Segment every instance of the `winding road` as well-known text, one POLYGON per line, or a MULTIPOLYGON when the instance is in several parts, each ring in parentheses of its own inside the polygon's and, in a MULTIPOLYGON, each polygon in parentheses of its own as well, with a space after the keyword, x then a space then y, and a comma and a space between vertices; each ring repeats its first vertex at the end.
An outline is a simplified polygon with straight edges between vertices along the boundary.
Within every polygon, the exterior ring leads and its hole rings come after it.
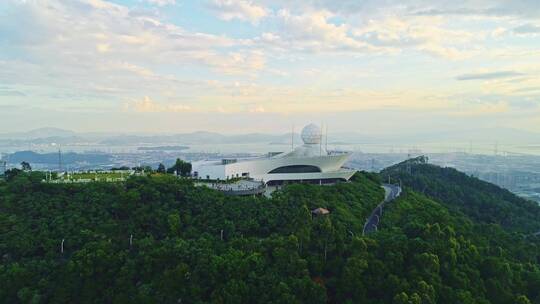
POLYGON ((382 215, 383 208, 385 203, 393 201, 395 199, 400 195, 402 190, 400 186, 395 185, 391 184, 383 184, 382 186, 385 191, 385 197, 383 201, 373 210, 371 214, 367 219, 363 229, 363 235, 376 231, 377 231, 379 222, 382 215))

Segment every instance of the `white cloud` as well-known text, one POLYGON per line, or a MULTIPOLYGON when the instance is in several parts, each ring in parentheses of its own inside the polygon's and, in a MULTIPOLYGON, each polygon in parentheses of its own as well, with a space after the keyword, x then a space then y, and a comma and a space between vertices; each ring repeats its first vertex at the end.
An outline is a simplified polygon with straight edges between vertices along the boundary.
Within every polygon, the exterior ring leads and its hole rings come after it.
POLYGON ((223 55, 209 54, 205 54, 200 57, 201 61, 217 70, 229 75, 240 74, 246 74, 254 76, 257 71, 262 70, 265 66, 266 60, 263 51, 249 51, 245 52, 231 52, 223 55))
POLYGON ((469 0, 463 1, 459 3, 442 1, 436 2, 425 0, 415 1, 417 5, 412 5, 408 6, 410 12, 422 15, 455 16, 459 15, 470 16, 483 16, 497 18, 503 17, 512 18, 535 18, 540 16, 540 7, 537 1, 533 0, 493 0, 487 1, 469 0))
MULTIPOLYGON (((538 21, 509 15, 480 15, 481 1, 462 1, 454 11, 449 10, 456 3, 422 0, 401 1, 393 0, 340 1, 320 0, 293 1, 279 0, 244 1, 234 0, 207 0, 208 6, 220 19, 246 21, 238 32, 237 24, 215 29, 224 22, 208 22, 202 27, 210 32, 196 31, 198 25, 139 3, 146 2, 157 6, 175 3, 170 0, 138 0, 130 7, 101 0, 49 1, 13 1, 8 3, 9 13, 0 20, 0 82, 14 89, 1 93, 4 100, 16 98, 33 106, 38 103, 53 110, 74 107, 82 109, 99 108, 105 113, 114 113, 125 102, 127 112, 190 113, 214 112, 219 108, 248 117, 250 113, 262 113, 259 117, 276 113, 317 113, 359 111, 382 108, 454 110, 467 108, 467 103, 476 97, 493 92, 506 98, 500 102, 514 108, 508 97, 518 96, 523 100, 538 100, 540 86, 538 72, 527 70, 513 64, 531 65, 540 59, 540 53, 530 36, 537 35, 538 21), (496 66, 498 71, 520 71, 526 75, 469 75, 471 71, 482 72, 479 68, 496 66), (447 98, 454 92, 467 93, 469 97, 461 104, 447 98), (492 78, 479 81, 454 81, 459 74, 468 79, 492 78), (463 62, 447 62, 446 59, 463 59, 463 62), (189 30, 180 25, 189 24, 189 30)), ((495 0, 485 8, 500 6, 503 0, 495 0)), ((201 12, 195 9, 193 19, 201 12)))
POLYGON ((105 53, 109 51, 110 45, 105 43, 100 43, 96 45, 96 47, 97 51, 101 53, 105 53))
POLYGON ((371 20, 364 26, 354 29, 354 35, 367 43, 377 47, 384 47, 399 50, 410 48, 426 52, 441 57, 452 59, 461 59, 470 56, 470 52, 461 50, 456 46, 461 46, 464 48, 469 45, 472 41, 482 39, 483 35, 480 33, 473 34, 467 31, 445 29, 445 21, 439 17, 419 17, 415 16, 403 17, 394 16, 375 20, 371 20))
POLYGON ((455 78, 458 80, 488 80, 506 78, 510 78, 518 76, 522 76, 525 74, 515 71, 510 71, 505 70, 503 71, 498 71, 484 72, 472 73, 459 75, 455 78))
POLYGON ((220 50, 230 48, 238 45, 243 42, 223 36, 188 31, 171 23, 165 23, 152 16, 141 14, 134 14, 129 8, 122 6, 98 0, 85 0, 78 2, 63 2, 52 0, 45 4, 41 2, 30 2, 17 6, 18 11, 9 15, 8 20, 0 21, 0 27, 5 23, 11 24, 20 19, 31 20, 21 28, 9 33, 7 39, 6 47, 21 48, 27 43, 33 46, 25 51, 33 52, 37 56, 48 57, 62 61, 66 59, 87 60, 94 61, 96 53, 108 53, 108 60, 120 58, 124 61, 137 61, 154 62, 158 61, 183 62, 198 62, 197 51, 205 52, 209 50, 220 50), (28 35, 28 32, 39 32, 39 36, 28 35), (23 45, 18 38, 23 37, 27 40, 23 45), (95 49, 95 53, 88 50, 95 49))
POLYGON ((176 0, 146 0, 146 2, 147 2, 154 5, 161 6, 172 5, 176 4, 176 0))
POLYGON ((285 8, 277 12, 277 18, 280 22, 280 32, 264 32, 252 41, 260 44, 273 47, 277 50, 313 52, 345 52, 355 54, 398 54, 405 50, 413 50, 448 59, 464 59, 477 54, 473 44, 484 39, 485 34, 481 32, 473 33, 465 30, 447 29, 447 24, 443 18, 430 16, 408 16, 402 17, 394 16, 368 20, 358 24, 352 25, 329 11, 310 11, 296 15, 285 8))
POLYGON ((523 36, 529 35, 533 36, 540 35, 540 25, 529 23, 518 26, 512 30, 517 35, 525 35, 523 36))
POLYGON ((281 23, 281 29, 280 34, 265 32, 256 41, 284 49, 290 49, 300 51, 320 52, 325 51, 370 51, 370 46, 363 42, 356 39, 349 34, 349 27, 345 24, 336 25, 328 21, 334 15, 327 11, 318 11, 297 15, 293 14, 288 10, 284 9, 279 11, 277 15, 281 23))
POLYGON ((249 110, 250 113, 262 113, 266 112, 265 108, 264 107, 259 105, 260 106, 257 106, 249 110))
POLYGON ((169 112, 183 112, 190 111, 191 107, 186 105, 180 104, 163 104, 157 103, 146 95, 143 99, 130 102, 124 104, 124 109, 128 111, 133 111, 143 113, 148 113, 169 112))
POLYGON ((0 20, 0 50, 14 54, 9 61, 0 62, 0 82, 29 86, 29 90, 38 90, 45 88, 55 94, 71 92, 70 98, 71 102, 97 100, 105 106, 113 97, 117 101, 140 94, 141 90, 154 96, 165 94, 193 99, 197 91, 207 88, 203 81, 192 80, 190 73, 182 76, 175 72, 181 70, 204 69, 211 73, 212 77, 232 74, 253 76, 265 66, 265 57, 263 52, 239 49, 247 42, 219 35, 188 31, 176 25, 162 21, 153 16, 136 13, 126 7, 99 0, 65 1, 52 1, 20 3, 12 7, 9 16, 0 20))
POLYGON ((257 24, 261 19, 268 15, 267 9, 261 6, 255 5, 251 1, 239 0, 212 0, 208 5, 210 9, 216 13, 219 18, 229 21, 230 20, 236 19, 244 21, 248 21, 253 24, 257 24))
POLYGON ((304 0, 300 1, 282 0, 259 0, 256 2, 265 5, 272 5, 296 11, 325 10, 345 16, 360 16, 371 18, 376 18, 382 15, 410 15, 439 16, 464 16, 469 17, 482 16, 496 18, 537 18, 540 14, 540 7, 537 0, 471 0, 449 1, 417 0, 345 0, 304 0))
POLYGON ((507 34, 508 31, 504 28, 502 27, 498 27, 491 32, 491 36, 497 39, 501 38, 502 37, 507 34))

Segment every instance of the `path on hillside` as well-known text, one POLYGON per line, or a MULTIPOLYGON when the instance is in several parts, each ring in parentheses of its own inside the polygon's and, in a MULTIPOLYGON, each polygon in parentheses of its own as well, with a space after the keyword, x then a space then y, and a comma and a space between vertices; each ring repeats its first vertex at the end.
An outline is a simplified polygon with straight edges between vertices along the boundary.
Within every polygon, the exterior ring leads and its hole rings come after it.
POLYGON ((371 214, 367 219, 363 229, 363 235, 376 231, 377 231, 379 222, 382 215, 383 208, 385 203, 390 202, 396 199, 400 195, 402 190, 400 186, 395 185, 391 184, 383 184, 382 186, 385 191, 385 197, 383 201, 373 210, 371 214))

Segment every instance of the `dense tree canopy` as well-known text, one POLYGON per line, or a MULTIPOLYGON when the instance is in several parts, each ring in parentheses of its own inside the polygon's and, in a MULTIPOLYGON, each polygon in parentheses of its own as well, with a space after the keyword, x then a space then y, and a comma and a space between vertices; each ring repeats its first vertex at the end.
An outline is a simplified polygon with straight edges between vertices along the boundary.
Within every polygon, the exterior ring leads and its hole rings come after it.
POLYGON ((540 248, 536 239, 507 231, 497 223, 484 223, 468 217, 444 203, 407 188, 404 194, 385 208, 380 231, 363 237, 362 229, 366 217, 383 198, 379 177, 375 174, 359 173, 348 183, 326 186, 299 184, 289 185, 270 199, 263 197, 230 197, 205 187, 195 187, 190 180, 164 175, 131 178, 123 183, 45 184, 39 172, 21 172, 0 187, 0 299, 8 303, 324 303, 540 303, 540 248), (330 215, 315 216, 310 211, 319 207, 329 209, 330 215))
POLYGON ((190 175, 192 170, 192 164, 188 162, 184 161, 180 159, 177 159, 174 165, 171 167, 167 169, 167 173, 175 173, 178 175, 183 176, 185 177, 190 175))
POLYGON ((540 231, 540 208, 538 203, 518 197, 510 192, 495 185, 467 175, 452 168, 443 168, 438 166, 426 164, 424 156, 406 161, 383 170, 382 175, 385 180, 389 179, 395 182, 399 180, 405 185, 413 189, 441 202, 451 209, 462 212, 473 220, 484 223, 494 223, 510 230, 524 232, 533 232, 540 231))
POLYGON ((24 161, 22 162, 21 163, 21 169, 24 171, 30 171, 32 170, 31 166, 28 162, 24 161))

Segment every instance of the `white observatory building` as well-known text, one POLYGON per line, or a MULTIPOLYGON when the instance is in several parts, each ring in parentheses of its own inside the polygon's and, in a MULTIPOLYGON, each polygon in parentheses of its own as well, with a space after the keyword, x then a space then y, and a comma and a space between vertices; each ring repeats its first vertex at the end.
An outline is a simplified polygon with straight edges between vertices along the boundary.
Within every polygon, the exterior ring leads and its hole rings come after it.
POLYGON ((232 178, 243 177, 262 181, 269 185, 281 184, 285 182, 307 182, 319 184, 350 180, 356 170, 347 169, 342 167, 349 157, 350 153, 329 153, 322 144, 322 131, 316 124, 309 124, 303 128, 301 135, 304 144, 288 152, 269 155, 268 157, 241 160, 235 159, 223 159, 219 161, 209 161, 194 163, 193 173, 200 179, 224 180, 232 178))

